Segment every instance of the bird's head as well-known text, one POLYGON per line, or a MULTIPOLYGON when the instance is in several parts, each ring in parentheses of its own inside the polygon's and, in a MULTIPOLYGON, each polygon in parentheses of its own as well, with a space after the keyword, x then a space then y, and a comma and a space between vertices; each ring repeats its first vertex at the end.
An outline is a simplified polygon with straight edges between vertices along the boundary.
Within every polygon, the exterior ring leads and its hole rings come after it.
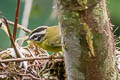
POLYGON ((46 30, 48 26, 42 26, 38 27, 32 31, 26 40, 26 41, 30 40, 38 42, 41 42, 43 40, 46 33, 46 30))

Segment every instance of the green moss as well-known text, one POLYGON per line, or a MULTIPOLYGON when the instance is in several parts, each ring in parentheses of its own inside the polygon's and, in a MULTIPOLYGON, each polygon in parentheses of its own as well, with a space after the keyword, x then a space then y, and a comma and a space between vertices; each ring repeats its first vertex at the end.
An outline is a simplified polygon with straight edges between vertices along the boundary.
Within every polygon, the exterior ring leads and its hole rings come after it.
POLYGON ((100 16, 103 12, 101 7, 99 6, 101 5, 97 5, 93 10, 93 14, 97 17, 93 17, 98 21, 100 16))
POLYGON ((79 17, 79 13, 74 11, 70 14, 72 14, 72 17, 79 17))
POLYGON ((96 32, 94 34, 94 39, 93 37, 94 42, 94 46, 99 49, 101 48, 99 47, 103 48, 102 47, 101 39, 103 39, 102 35, 96 32))
POLYGON ((107 53, 107 48, 106 48, 102 46, 106 44, 105 39, 103 36, 104 35, 96 32, 92 33, 94 34, 94 39, 93 37, 94 45, 95 52, 98 52, 95 54, 99 56, 98 59, 99 65, 103 64, 105 59, 106 59, 106 58, 108 54, 107 55, 108 51, 107 53), (104 49, 104 50, 103 51, 103 49, 104 49), (101 55, 101 53, 102 53, 102 54, 101 55), (104 55, 103 56, 103 54, 104 54, 104 55))
POLYGON ((88 7, 87 6, 87 2, 89 1, 85 0, 77 0, 78 4, 81 6, 82 6, 83 9, 87 9, 88 7))
POLYGON ((94 40, 94 45, 96 52, 101 53, 99 52, 103 51, 103 46, 106 42, 105 43, 105 39, 102 35, 102 34, 96 32, 92 34, 94 34, 93 42, 94 40))

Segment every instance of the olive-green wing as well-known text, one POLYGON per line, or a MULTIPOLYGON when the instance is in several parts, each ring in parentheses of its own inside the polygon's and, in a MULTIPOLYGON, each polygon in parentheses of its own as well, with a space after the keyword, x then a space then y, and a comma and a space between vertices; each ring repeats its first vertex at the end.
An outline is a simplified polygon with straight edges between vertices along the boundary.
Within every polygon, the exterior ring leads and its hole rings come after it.
POLYGON ((48 46, 55 47, 61 47, 61 41, 60 36, 56 36, 48 40, 48 46))
POLYGON ((49 27, 49 29, 47 29, 46 33, 47 33, 46 37, 48 41, 47 42, 47 46, 54 47, 61 47, 61 38, 59 30, 59 27, 57 26, 53 26, 55 27, 49 27))

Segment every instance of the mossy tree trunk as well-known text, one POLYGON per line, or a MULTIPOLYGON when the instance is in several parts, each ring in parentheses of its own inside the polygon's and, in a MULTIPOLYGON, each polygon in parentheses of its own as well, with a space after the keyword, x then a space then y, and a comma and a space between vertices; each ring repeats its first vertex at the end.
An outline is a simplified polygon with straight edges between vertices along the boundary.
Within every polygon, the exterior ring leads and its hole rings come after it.
POLYGON ((59 20, 61 29, 62 38, 63 50, 65 57, 66 73, 67 71, 68 80, 118 80, 118 72, 116 66, 115 48, 114 43, 113 35, 111 31, 110 21, 109 20, 106 7, 106 0, 57 0, 57 4, 59 20))

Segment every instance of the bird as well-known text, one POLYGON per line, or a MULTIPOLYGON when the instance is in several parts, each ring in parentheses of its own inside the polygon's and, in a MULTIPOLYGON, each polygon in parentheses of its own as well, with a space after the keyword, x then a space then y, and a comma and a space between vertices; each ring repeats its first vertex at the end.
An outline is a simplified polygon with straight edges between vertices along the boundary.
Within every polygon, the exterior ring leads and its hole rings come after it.
POLYGON ((57 53, 58 52, 62 51, 61 39, 60 30, 59 26, 49 26, 51 27, 45 26, 40 26, 38 27, 31 32, 26 40, 26 41, 30 41, 35 44, 41 48, 43 48, 45 50, 57 53))

